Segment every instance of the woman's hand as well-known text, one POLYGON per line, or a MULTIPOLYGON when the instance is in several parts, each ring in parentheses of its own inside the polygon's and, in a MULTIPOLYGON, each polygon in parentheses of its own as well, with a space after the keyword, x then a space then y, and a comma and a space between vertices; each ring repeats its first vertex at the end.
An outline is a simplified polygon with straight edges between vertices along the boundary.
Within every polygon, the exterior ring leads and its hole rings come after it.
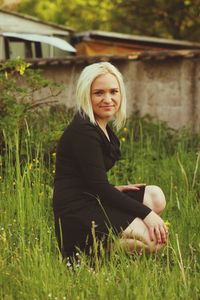
POLYGON ((139 188, 146 186, 146 184, 141 183, 139 184, 133 184, 125 185, 115 186, 115 188, 119 190, 121 192, 127 191, 130 190, 134 190, 136 191, 141 189, 139 188))
POLYGON ((167 228, 162 218, 153 211, 151 211, 143 220, 143 221, 147 226, 149 230, 150 239, 153 241, 158 241, 156 242, 160 244, 168 242, 167 241, 167 238, 168 232, 167 228))

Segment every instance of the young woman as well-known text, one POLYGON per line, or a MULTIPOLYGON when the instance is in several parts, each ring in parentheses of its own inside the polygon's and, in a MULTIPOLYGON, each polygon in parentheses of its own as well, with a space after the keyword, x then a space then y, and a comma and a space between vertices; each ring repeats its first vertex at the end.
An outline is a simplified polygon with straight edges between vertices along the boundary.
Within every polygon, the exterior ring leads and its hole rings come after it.
POLYGON ((121 73, 111 64, 107 62, 102 62, 87 66, 82 72, 78 81, 76 97, 77 103, 77 112, 74 118, 63 134, 58 144, 57 152, 56 167, 53 201, 56 234, 63 257, 74 255, 78 248, 88 253, 93 243, 92 226, 97 239, 102 240, 106 238, 111 228, 129 252, 138 251, 145 249, 152 252, 160 249, 167 239, 167 229, 162 219, 159 215, 165 207, 165 198, 163 192, 158 186, 139 184, 133 184, 118 186, 111 185, 108 181, 106 173, 120 158, 119 140, 107 123, 112 119, 114 126, 118 129, 123 126, 126 116, 126 98, 124 85, 121 73))

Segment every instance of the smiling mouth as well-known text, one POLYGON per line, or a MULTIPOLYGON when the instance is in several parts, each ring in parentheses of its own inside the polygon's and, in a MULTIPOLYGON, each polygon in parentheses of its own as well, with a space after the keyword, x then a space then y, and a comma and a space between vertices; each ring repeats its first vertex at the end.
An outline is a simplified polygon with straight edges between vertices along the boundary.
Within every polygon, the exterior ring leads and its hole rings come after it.
POLYGON ((102 108, 111 108, 115 106, 113 106, 99 106, 102 108))

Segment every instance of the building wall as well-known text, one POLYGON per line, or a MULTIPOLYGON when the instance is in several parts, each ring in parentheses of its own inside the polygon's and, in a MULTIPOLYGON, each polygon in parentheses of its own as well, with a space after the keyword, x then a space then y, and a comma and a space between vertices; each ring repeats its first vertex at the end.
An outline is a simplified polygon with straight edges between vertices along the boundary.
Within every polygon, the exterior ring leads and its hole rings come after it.
POLYGON ((141 116, 149 115, 157 120, 166 121, 171 128, 189 127, 195 130, 199 130, 200 128, 200 61, 199 61, 185 59, 176 61, 172 60, 141 62, 129 62, 126 66, 122 66, 122 71, 126 79, 127 90, 129 102, 128 103, 129 108, 128 111, 138 111, 141 116))
MULTIPOLYGON (((189 127, 196 132, 200 130, 200 59, 166 59, 161 61, 157 60, 145 61, 118 61, 114 63, 120 70, 124 76, 128 100, 128 111, 129 115, 134 112, 138 112, 140 116, 150 115, 155 120, 165 121, 171 127, 177 129, 181 127, 189 127)), ((64 65, 44 66, 44 72, 45 76, 57 82, 63 83, 64 87, 63 91, 58 97, 58 101, 65 104, 69 107, 75 106, 75 85, 80 72, 86 64, 80 64, 72 63, 68 65, 64 65)))

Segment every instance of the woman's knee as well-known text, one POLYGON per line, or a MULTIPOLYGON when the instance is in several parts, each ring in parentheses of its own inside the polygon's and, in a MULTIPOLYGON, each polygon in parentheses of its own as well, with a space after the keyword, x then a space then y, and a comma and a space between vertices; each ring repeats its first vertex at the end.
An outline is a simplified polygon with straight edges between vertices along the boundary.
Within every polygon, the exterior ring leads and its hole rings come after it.
POLYGON ((150 186, 146 186, 145 190, 146 198, 144 195, 144 204, 146 204, 147 206, 151 206, 149 207, 158 214, 162 212, 164 209, 166 205, 166 201, 165 196, 161 188, 155 185, 148 185, 150 186), (146 200, 146 203, 145 202, 146 200))

